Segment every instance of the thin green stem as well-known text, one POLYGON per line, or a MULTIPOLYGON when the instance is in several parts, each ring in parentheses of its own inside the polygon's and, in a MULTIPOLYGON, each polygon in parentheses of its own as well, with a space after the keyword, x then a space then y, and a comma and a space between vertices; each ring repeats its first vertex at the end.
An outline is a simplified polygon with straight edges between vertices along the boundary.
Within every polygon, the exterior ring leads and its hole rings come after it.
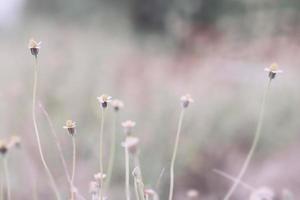
POLYGON ((9 181, 9 172, 8 168, 7 159, 8 158, 4 157, 3 162, 4 171, 6 183, 6 190, 7 188, 6 192, 7 200, 10 200, 11 198, 10 182, 9 181))
POLYGON ((40 104, 40 108, 42 112, 46 118, 51 130, 51 132, 53 136, 56 143, 57 149, 58 149, 60 158, 63 165, 64 171, 69 184, 71 185, 71 180, 67 165, 63 153, 56 131, 55 131, 53 123, 47 111, 43 106, 44 105, 40 104))
POLYGON ((114 165, 115 156, 116 144, 116 134, 117 120, 118 122, 117 117, 118 117, 117 113, 115 113, 113 121, 113 128, 111 136, 110 151, 110 155, 108 167, 107 172, 107 177, 106 188, 108 188, 110 184, 111 180, 112 173, 114 165))
POLYGON ((260 111, 259 116, 258 123, 256 128, 255 135, 252 145, 248 154, 237 177, 234 182, 230 189, 224 198, 224 200, 229 200, 229 199, 232 195, 233 194, 245 173, 253 156, 255 150, 257 146, 258 142, 260 138, 263 121, 264 114, 266 101, 271 82, 271 79, 270 79, 265 89, 263 97, 260 111))
POLYGON ((183 121, 185 108, 182 108, 179 119, 177 131, 176 137, 175 144, 172 157, 170 169, 170 181, 169 196, 169 200, 171 200, 173 199, 174 185, 174 170, 176 157, 178 149, 179 142, 181 129, 182 127, 182 123, 183 121))
POLYGON ((129 166, 129 154, 128 147, 125 146, 125 186, 126 200, 130 200, 130 182, 129 175, 130 171, 129 166))
MULTIPOLYGON (((99 157, 100 173, 102 177, 103 175, 103 145, 103 133, 104 129, 105 115, 105 111, 104 109, 106 108, 102 108, 101 111, 101 121, 100 134, 100 138, 99 153, 99 157)), ((103 198, 103 178, 101 178, 100 181, 100 192, 99 196, 100 200, 104 199, 103 198)))
POLYGON ((32 104, 32 116, 34 127, 36 137, 38 146, 38 148, 42 163, 45 169, 49 179, 51 185, 56 197, 56 199, 60 200, 61 198, 52 174, 45 160, 41 145, 38 128, 36 118, 36 97, 37 89, 38 71, 38 64, 37 57, 35 57, 34 76, 33 90, 33 94, 32 99, 33 99, 32 104))
POLYGON ((71 184, 71 199, 74 200, 74 189, 73 191, 74 187, 75 172, 76 170, 76 142, 75 137, 73 134, 72 139, 73 153, 72 168, 71 184))

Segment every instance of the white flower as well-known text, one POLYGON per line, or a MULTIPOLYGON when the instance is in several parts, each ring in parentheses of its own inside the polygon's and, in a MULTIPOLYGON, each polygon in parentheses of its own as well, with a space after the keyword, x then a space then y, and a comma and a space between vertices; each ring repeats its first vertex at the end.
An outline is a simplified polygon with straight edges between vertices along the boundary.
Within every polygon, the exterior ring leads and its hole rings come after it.
POLYGON ((99 101, 103 108, 106 108, 109 102, 110 103, 112 101, 112 97, 108 95, 104 94, 99 97, 97 97, 98 101, 99 101))
POLYGON ((269 77, 270 79, 274 79, 277 73, 282 73, 283 71, 279 69, 278 65, 276 64, 278 63, 274 63, 272 64, 267 68, 263 69, 268 72, 269 72, 269 77))
POLYGON ((120 109, 124 107, 124 104, 121 100, 115 99, 111 101, 111 104, 115 111, 119 111, 120 109))
POLYGON ((130 134, 132 130, 134 126, 135 128, 136 122, 129 120, 126 121, 122 122, 122 124, 121 124, 124 129, 124 131, 127 135, 131 135, 130 134))
POLYGON ((187 94, 185 95, 180 98, 180 100, 182 104, 183 108, 187 108, 189 105, 189 104, 194 102, 194 101, 191 96, 190 94, 187 94))
POLYGON ((65 126, 63 126, 63 128, 68 130, 69 134, 73 135, 75 132, 76 124, 77 123, 71 120, 67 120, 65 126))
POLYGON ((97 181, 105 180, 106 178, 106 174, 102 173, 98 172, 100 173, 98 173, 94 175, 94 179, 97 181))

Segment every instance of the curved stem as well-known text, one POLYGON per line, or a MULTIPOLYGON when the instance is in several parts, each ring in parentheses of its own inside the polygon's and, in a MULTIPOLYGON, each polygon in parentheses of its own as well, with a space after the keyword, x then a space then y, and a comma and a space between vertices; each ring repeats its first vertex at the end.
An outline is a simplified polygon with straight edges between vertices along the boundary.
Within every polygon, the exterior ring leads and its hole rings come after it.
MULTIPOLYGON (((105 112, 104 108, 102 108, 101 111, 101 122, 100 133, 100 137, 99 154, 99 159, 100 171, 102 177, 103 175, 103 145, 103 134, 105 118, 104 112, 105 112)), ((101 178, 100 181, 100 194, 99 196, 100 200, 104 199, 103 198, 103 178, 101 178)))
POLYGON ((230 189, 224 198, 224 200, 229 200, 229 199, 232 195, 236 189, 246 171, 253 156, 254 152, 256 148, 261 134, 261 130, 263 122, 264 111, 265 109, 265 105, 267 97, 271 82, 271 79, 270 79, 265 89, 260 110, 258 123, 256 128, 255 135, 252 145, 248 154, 238 175, 230 189))
POLYGON ((9 172, 7 163, 7 159, 6 157, 3 159, 4 171, 6 183, 6 187, 7 191, 6 189, 7 200, 10 200, 11 198, 10 182, 9 181, 9 172))
POLYGON ((69 184, 71 185, 71 180, 67 165, 63 153, 60 143, 58 139, 57 134, 54 128, 53 123, 47 111, 43 106, 41 103, 40 105, 39 105, 42 112, 45 116, 50 127, 51 131, 52 134, 56 143, 57 149, 58 149, 60 158, 63 165, 64 171, 67 178, 69 184))
POLYGON ((125 147, 125 174, 126 172, 125 177, 125 186, 126 200, 130 200, 130 185, 129 172, 130 174, 129 170, 130 172, 129 165, 129 154, 128 147, 125 147))
POLYGON ((71 199, 74 200, 74 190, 73 192, 74 186, 74 182, 76 167, 76 142, 75 137, 73 134, 72 139, 73 153, 72 168, 71 184, 71 199))
POLYGON ((182 110, 180 114, 178 125, 176 137, 175 144, 172 157, 170 169, 170 183, 169 196, 169 200, 171 200, 173 199, 174 181, 174 170, 176 157, 178 149, 179 142, 181 129, 182 128, 182 124, 184 116, 184 112, 185 110, 183 107, 182 110))
POLYGON ((35 58, 34 75, 33 94, 32 100, 33 98, 32 105, 32 116, 34 127, 36 137, 38 146, 38 148, 42 163, 45 169, 47 174, 50 181, 50 183, 55 194, 56 198, 60 200, 61 198, 52 174, 45 160, 42 150, 39 134, 36 118, 36 98, 37 88, 38 70, 38 65, 37 58, 35 58))
POLYGON ((113 130, 111 136, 110 151, 110 155, 108 167, 107 172, 107 178, 106 187, 108 188, 110 184, 111 180, 112 172, 114 164, 115 157, 116 143, 116 134, 117 118, 117 114, 116 112, 113 121, 113 130))
POLYGON ((136 200, 140 200, 139 196, 138 185, 136 178, 134 178, 134 186, 135 192, 136 200))
POLYGON ((134 156, 135 169, 136 168, 138 170, 137 175, 138 175, 137 180, 137 184, 139 193, 141 198, 139 199, 144 200, 145 200, 144 188, 144 184, 143 180, 142 173, 140 165, 139 156, 138 158, 138 154, 137 152, 134 156))

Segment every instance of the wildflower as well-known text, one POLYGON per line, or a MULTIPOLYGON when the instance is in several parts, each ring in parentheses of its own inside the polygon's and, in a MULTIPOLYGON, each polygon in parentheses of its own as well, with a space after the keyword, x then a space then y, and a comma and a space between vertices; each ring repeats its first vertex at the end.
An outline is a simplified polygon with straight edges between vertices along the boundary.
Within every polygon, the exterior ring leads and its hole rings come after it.
POLYGON ((122 126, 124 129, 124 131, 126 135, 130 135, 133 127, 135 127, 136 123, 136 122, 129 120, 122 122, 122 126))
POLYGON ((4 140, 0 140, 0 154, 5 155, 7 153, 8 149, 8 147, 5 141, 4 140))
POLYGON ((277 73, 282 73, 283 71, 279 69, 278 65, 276 64, 278 63, 274 63, 270 65, 270 67, 263 69, 268 72, 269 72, 269 77, 270 79, 274 79, 277 73))
POLYGON ((125 142, 122 142, 122 146, 128 149, 128 151, 132 154, 136 154, 139 142, 139 139, 137 137, 129 136, 127 138, 126 136, 125 142))
POLYGON ((10 140, 7 146, 10 148, 13 147, 17 147, 18 149, 21 145, 21 141, 20 137, 16 136, 12 136, 10 139, 10 140))
POLYGON ((63 128, 68 130, 69 134, 73 136, 75 132, 76 122, 75 122, 71 120, 67 120, 65 126, 63 126, 63 128))
POLYGON ((187 191, 186 195, 187 197, 192 199, 198 197, 199 195, 199 194, 198 190, 194 189, 191 189, 187 191))
POLYGON ((194 100, 192 99, 190 94, 187 94, 185 95, 180 98, 181 103, 183 107, 183 108, 187 108, 189 105, 189 104, 194 102, 194 100))
POLYGON ((258 189, 254 191, 253 191, 250 197, 250 200, 273 200, 275 199, 275 195, 272 189, 271 189, 267 187, 262 187, 258 189))
POLYGON ((38 55, 41 43, 41 40, 40 42, 36 42, 34 39, 30 39, 29 42, 28 47, 30 50, 32 55, 36 57, 38 56, 36 55, 38 55))
POLYGON ((101 180, 105 180, 106 178, 106 174, 102 173, 98 172, 100 173, 98 173, 94 175, 94 179, 99 182, 101 182, 101 180))
POLYGON ((115 99, 111 101, 111 104, 115 111, 117 112, 122 108, 124 107, 124 103, 121 101, 117 99, 115 99))
POLYGON ((97 98, 100 103, 102 107, 103 108, 107 108, 108 104, 108 103, 112 101, 112 97, 108 95, 104 94, 99 97, 97 97, 97 98))

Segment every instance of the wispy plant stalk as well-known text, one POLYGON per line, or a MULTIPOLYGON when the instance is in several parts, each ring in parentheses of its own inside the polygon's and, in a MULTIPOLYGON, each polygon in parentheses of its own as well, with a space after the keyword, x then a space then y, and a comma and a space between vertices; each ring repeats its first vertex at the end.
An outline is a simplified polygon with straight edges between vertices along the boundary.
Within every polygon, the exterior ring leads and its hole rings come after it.
POLYGON ((175 144, 172 157, 170 169, 170 181, 169 196, 169 200, 171 200, 173 199, 174 183, 174 170, 176 157, 178 149, 179 142, 181 129, 182 128, 182 124, 184 116, 185 108, 182 108, 179 119, 177 131, 176 135, 175 144))
POLYGON ((264 93, 263 97, 259 114, 258 123, 256 128, 255 135, 252 145, 248 154, 237 177, 234 182, 230 189, 224 198, 224 200, 229 200, 229 199, 232 195, 233 194, 245 173, 253 156, 255 150, 257 146, 258 142, 260 138, 263 121, 264 114, 266 101, 267 99, 268 93, 272 79, 270 78, 264 91, 264 93))
MULTIPOLYGON (((101 110, 101 120, 100 135, 100 139, 99 143, 100 141, 99 148, 99 160, 100 172, 102 176, 104 174, 103 169, 103 136, 105 117, 105 110, 103 107, 101 110)), ((104 199, 103 198, 103 180, 101 177, 100 182, 100 192, 99 196, 100 200, 104 199)))
POLYGON ((129 160, 129 152, 128 147, 123 148, 125 149, 125 186, 126 200, 130 200, 130 179, 129 175, 130 171, 129 160))
POLYGON ((118 114, 117 111, 114 115, 113 120, 113 128, 111 136, 110 150, 110 154, 108 167, 107 171, 106 188, 109 188, 111 180, 113 168, 114 166, 115 157, 116 143, 116 130, 118 118, 118 114))
POLYGON ((60 200, 61 198, 52 174, 46 162, 42 149, 40 139, 39 132, 36 119, 36 96, 37 90, 38 72, 38 61, 37 56, 35 56, 34 75, 33 91, 33 95, 32 100, 33 98, 32 105, 32 116, 34 127, 36 137, 38 146, 38 148, 42 163, 44 167, 50 181, 50 183, 55 194, 56 198, 60 200))
POLYGON ((71 179, 66 162, 61 146, 56 132, 52 121, 49 115, 49 114, 42 104, 40 103, 39 105, 42 112, 46 118, 47 121, 49 126, 50 126, 51 132, 53 136, 56 143, 57 148, 59 152, 60 159, 63 165, 64 170, 67 180, 71 187, 71 179))
POLYGON ((7 158, 5 156, 3 159, 3 164, 4 172, 6 183, 6 192, 7 200, 11 200, 11 195, 10 184, 9 177, 10 179, 9 175, 9 171, 7 162, 7 158))
POLYGON ((74 195, 75 195, 74 192, 74 181, 75 177, 76 165, 76 144, 75 135, 73 135, 72 138, 73 155, 72 164, 72 169, 71 184, 71 196, 72 200, 75 200, 74 195))

